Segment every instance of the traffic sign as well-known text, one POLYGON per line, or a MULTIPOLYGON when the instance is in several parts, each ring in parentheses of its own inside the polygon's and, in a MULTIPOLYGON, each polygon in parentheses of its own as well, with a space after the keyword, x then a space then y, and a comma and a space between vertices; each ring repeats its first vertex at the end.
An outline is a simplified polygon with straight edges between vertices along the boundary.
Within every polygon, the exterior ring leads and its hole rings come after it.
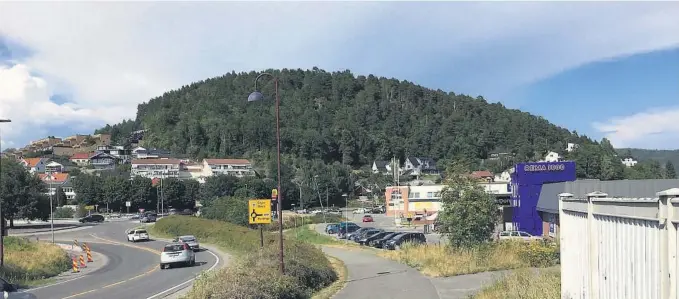
POLYGON ((249 220, 250 224, 271 224, 271 200, 267 199, 256 199, 254 200, 249 200, 248 206, 249 220))
POLYGON ((271 200, 276 201, 278 198, 278 191, 277 189, 273 189, 272 192, 271 200))
POLYGON ((131 202, 130 201, 126 201, 126 207, 131 207, 131 202))
POLYGON ((85 206, 85 209, 88 210, 94 210, 95 207, 90 205, 91 206, 85 206))

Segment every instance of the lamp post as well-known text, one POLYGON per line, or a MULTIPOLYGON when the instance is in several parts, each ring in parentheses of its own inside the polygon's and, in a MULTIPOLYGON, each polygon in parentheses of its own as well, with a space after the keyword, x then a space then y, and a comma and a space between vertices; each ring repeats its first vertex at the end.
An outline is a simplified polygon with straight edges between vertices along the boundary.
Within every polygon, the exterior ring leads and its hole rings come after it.
POLYGON ((53 185, 53 180, 52 173, 49 173, 47 177, 49 181, 49 192, 50 198, 49 196, 50 202, 50 213, 51 231, 52 243, 55 243, 54 225, 53 208, 53 196, 54 194, 58 195, 55 191, 53 185))
MULTIPOLYGON (((0 221, 2 222, 0 227, 2 230, 0 233, 0 267, 4 265, 4 243, 3 239, 5 232, 5 221, 4 217, 2 213, 2 199, 0 199, 0 221)), ((8 123, 12 121, 9 119, 0 119, 0 123, 8 123)), ((2 163, 0 163, 0 183, 2 183, 2 177, 1 179, 2 171, 2 163)), ((1 137, 0 140, 0 152, 2 151, 1 144, 1 137)), ((4 182, 3 185, 4 187, 4 182)))
POLYGON ((250 102, 259 101, 264 99, 264 95, 257 90, 257 83, 264 75, 273 78, 275 85, 275 102, 276 124, 277 154, 277 178, 278 182, 277 193, 277 212, 279 228, 279 244, 280 266, 280 270, 283 275, 284 271, 284 263, 283 240, 283 224, 282 209, 281 186, 281 158, 280 154, 281 150, 280 133, 280 101, 278 85, 278 78, 269 73, 262 73, 256 77, 254 91, 248 97, 247 101, 250 102))

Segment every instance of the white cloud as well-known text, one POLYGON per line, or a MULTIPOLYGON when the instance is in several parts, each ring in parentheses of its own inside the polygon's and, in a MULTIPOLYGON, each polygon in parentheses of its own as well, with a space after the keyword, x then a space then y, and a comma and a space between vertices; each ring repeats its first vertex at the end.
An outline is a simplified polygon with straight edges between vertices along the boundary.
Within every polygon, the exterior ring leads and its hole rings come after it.
POLYGON ((593 126, 607 137, 615 147, 629 147, 658 149, 675 148, 679 148, 679 107, 669 107, 662 109, 655 109, 627 116, 613 118, 604 123, 594 123, 593 126))
MULTIPOLYGON (((189 3, 167 2, 124 2, 114 3, 92 2, 1 2, 0 7, 0 35, 8 36, 32 51, 32 55, 21 61, 53 88, 36 87, 43 99, 54 92, 72 94, 73 110, 94 123, 135 116, 136 104, 188 83, 228 72, 268 68, 306 68, 314 66, 330 69, 350 69, 355 72, 392 76, 430 85, 434 82, 448 82, 442 88, 474 94, 482 94, 491 100, 503 91, 553 75, 567 69, 602 59, 679 46, 678 3, 607 3, 541 2, 527 3, 505 2, 479 3, 457 2, 440 3, 330 2, 317 3, 303 2, 213 2, 189 3)), ((49 102, 40 100, 42 107, 30 106, 37 111, 55 111, 49 102)), ((41 131, 24 129, 15 136, 26 133, 37 139, 41 131)), ((43 128, 49 124, 34 122, 35 126, 43 128)), ((59 120, 69 124, 70 117, 59 120)), ((61 111, 56 118, 68 114, 61 111)))

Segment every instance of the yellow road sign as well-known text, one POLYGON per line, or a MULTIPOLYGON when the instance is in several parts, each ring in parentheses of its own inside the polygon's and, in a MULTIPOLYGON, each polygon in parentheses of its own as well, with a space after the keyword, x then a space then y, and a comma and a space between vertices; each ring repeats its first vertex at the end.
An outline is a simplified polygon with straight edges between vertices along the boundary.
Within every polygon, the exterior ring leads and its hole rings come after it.
POLYGON ((88 210, 93 210, 96 208, 93 206, 85 206, 85 209, 88 210))
POLYGON ((271 200, 267 199, 256 199, 254 200, 249 200, 248 208, 249 216, 249 224, 271 224, 271 200))

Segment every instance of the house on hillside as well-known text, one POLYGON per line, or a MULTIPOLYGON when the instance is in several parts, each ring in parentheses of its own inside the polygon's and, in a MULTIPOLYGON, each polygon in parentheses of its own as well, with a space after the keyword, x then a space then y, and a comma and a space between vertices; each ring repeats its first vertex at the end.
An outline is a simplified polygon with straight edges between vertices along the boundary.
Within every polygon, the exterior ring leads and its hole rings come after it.
POLYGON ((148 159, 136 159, 131 161, 131 172, 130 174, 131 178, 138 176, 154 179, 155 178, 165 179, 170 177, 180 179, 180 172, 183 166, 181 161, 177 159, 148 159))
POLYGON ((228 175, 232 175, 238 177, 250 176, 254 176, 255 172, 253 171, 251 162, 246 159, 203 159, 203 170, 206 177, 222 174, 228 175))
POLYGON ((55 161, 51 161, 45 165, 45 172, 48 173, 60 173, 64 172, 64 166, 61 164, 55 161))
POLYGON ((572 143, 568 143, 567 146, 566 150, 567 152, 571 152, 577 149, 578 148, 578 144, 572 143))
MULTIPOLYGON (((372 169, 373 173, 380 173, 386 175, 393 175, 393 167, 392 169, 393 163, 390 161, 376 160, 373 162, 372 169)), ((399 166, 398 173, 401 174, 402 170, 399 166)))
POLYGON ((158 149, 154 148, 148 149, 139 146, 131 150, 131 155, 133 159, 150 159, 167 158, 171 158, 171 153, 167 150, 158 149))
POLYGON ((126 163, 130 161, 132 156, 131 150, 127 149, 123 146, 99 145, 94 153, 105 153, 115 157, 122 163, 126 163))
POLYGON ((483 171, 473 171, 470 175, 472 178, 489 183, 493 181, 495 177, 493 173, 489 171, 485 170, 481 170, 483 171))
POLYGON ((634 157, 630 156, 625 156, 622 160, 621 158, 621 163, 625 165, 627 167, 631 167, 635 166, 638 162, 634 157))
POLYGON ((411 175, 418 176, 428 174, 439 174, 439 171, 436 166, 436 162, 432 158, 426 157, 418 157, 410 156, 406 158, 403 169, 407 172, 410 172, 411 175))
POLYGON ((90 157, 94 155, 94 153, 74 153, 69 159, 71 162, 79 166, 85 166, 89 165, 90 161, 90 157))
POLYGON ((47 188, 46 194, 49 196, 56 196, 57 188, 61 187, 64 192, 67 201, 75 200, 76 194, 73 188, 70 175, 66 173, 42 173, 38 175, 41 180, 46 184, 47 188))
POLYGON ((547 153, 543 161, 546 162, 556 162, 561 161, 562 158, 560 154, 552 151, 551 151, 547 153))
POLYGON ((45 169, 48 159, 44 158, 25 158, 20 160, 20 162, 29 172, 33 174, 38 173, 44 173, 45 169))
POLYGON ((118 164, 120 160, 119 158, 109 154, 103 152, 95 153, 95 154, 89 158, 89 165, 93 166, 94 169, 99 170, 111 170, 115 168, 118 164))

